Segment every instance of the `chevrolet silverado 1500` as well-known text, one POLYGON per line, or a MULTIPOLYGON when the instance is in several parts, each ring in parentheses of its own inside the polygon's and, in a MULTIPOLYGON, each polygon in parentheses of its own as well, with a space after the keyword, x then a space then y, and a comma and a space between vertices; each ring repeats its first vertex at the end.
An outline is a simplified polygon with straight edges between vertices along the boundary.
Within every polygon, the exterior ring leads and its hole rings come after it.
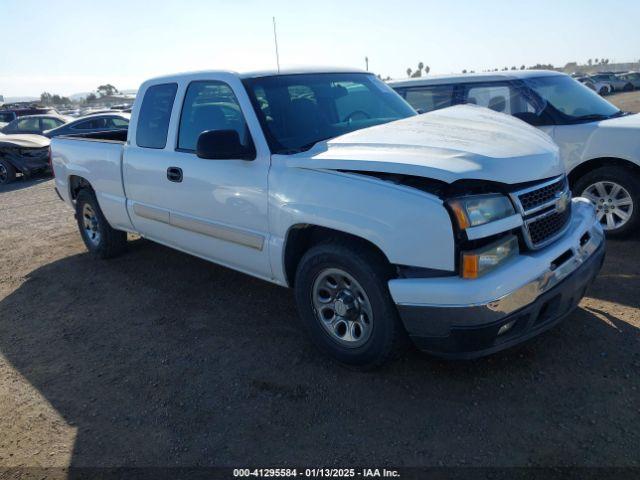
POLYGON ((473 105, 456 106, 419 116, 405 101, 371 73, 337 70, 251 73, 207 72, 169 76, 146 81, 140 88, 127 131, 52 139, 51 151, 56 187, 63 200, 75 209, 80 233, 89 251, 102 259, 121 253, 126 245, 126 232, 134 232, 152 240, 294 290, 299 315, 315 344, 340 362, 366 367, 379 365, 410 338, 423 350, 443 356, 474 358, 514 345, 551 327, 575 307, 598 272, 604 256, 603 230, 588 199, 572 198, 557 148, 547 135, 517 119, 473 105))

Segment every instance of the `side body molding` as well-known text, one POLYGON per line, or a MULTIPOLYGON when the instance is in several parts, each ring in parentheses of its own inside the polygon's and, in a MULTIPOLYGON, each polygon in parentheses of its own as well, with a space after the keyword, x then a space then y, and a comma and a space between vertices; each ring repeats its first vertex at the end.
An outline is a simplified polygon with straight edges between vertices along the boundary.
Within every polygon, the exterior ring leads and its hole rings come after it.
POLYGON ((138 203, 133 203, 133 209, 136 215, 152 220, 160 222, 179 228, 251 248, 261 251, 263 249, 265 239, 263 235, 219 223, 201 219, 138 203))

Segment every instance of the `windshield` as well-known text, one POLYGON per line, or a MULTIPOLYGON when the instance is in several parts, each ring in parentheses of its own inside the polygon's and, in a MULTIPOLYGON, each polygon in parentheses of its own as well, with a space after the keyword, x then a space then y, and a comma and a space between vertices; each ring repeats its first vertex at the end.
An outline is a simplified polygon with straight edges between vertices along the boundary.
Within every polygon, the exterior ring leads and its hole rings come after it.
POLYGON ((569 119, 577 120, 586 119, 605 119, 621 114, 619 109, 601 97, 597 93, 570 77, 562 75, 555 75, 546 77, 536 77, 524 79, 524 83, 555 109, 569 119))
POLYGON ((253 78, 244 81, 257 113, 273 153, 290 154, 311 148, 315 143, 356 130, 416 115, 415 111, 393 90, 373 75, 362 73, 322 73, 320 74, 300 74, 253 78))

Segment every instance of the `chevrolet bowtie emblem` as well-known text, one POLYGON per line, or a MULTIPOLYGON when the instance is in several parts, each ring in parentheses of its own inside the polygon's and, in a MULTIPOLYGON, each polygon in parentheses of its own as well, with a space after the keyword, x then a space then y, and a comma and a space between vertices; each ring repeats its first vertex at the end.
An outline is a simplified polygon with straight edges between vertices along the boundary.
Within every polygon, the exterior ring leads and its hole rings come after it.
POLYGON ((555 204, 555 208, 558 213, 560 213, 564 212, 567 208, 569 204, 569 196, 568 192, 564 191, 565 192, 557 192, 555 196, 556 197, 555 204))

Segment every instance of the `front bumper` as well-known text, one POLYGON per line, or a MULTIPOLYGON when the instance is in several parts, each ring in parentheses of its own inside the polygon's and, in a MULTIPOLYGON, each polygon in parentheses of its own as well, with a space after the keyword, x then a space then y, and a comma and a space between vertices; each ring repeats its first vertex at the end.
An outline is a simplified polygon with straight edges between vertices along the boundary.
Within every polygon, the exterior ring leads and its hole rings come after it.
POLYGON ((575 308, 596 276, 604 260, 605 248, 604 235, 590 203, 583 199, 574 199, 571 223, 567 233, 551 245, 539 251, 523 253, 495 271, 477 280, 467 280, 457 277, 418 279, 396 279, 389 282, 390 290, 406 329, 418 347, 428 352, 447 357, 472 358, 483 356, 512 346, 536 335, 556 324, 575 308))

